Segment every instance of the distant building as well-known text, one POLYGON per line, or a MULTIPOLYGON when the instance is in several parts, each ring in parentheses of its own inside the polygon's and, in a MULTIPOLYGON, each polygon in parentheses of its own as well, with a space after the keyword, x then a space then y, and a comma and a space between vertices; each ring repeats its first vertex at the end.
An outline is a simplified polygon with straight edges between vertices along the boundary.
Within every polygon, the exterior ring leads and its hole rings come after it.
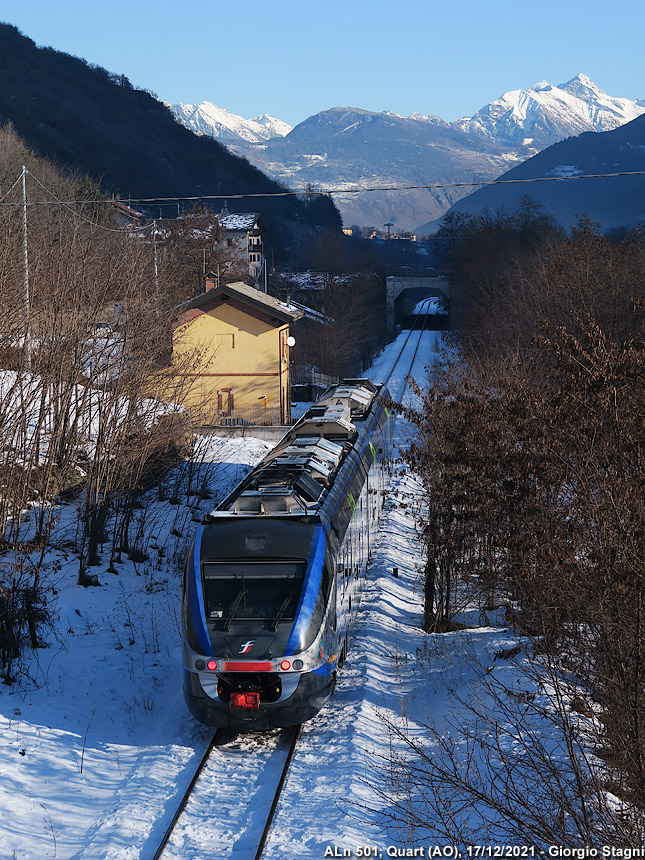
POLYGON ((146 216, 141 212, 135 209, 121 201, 111 201, 115 211, 115 219, 119 226, 126 226, 139 225, 146 220, 146 216))
POLYGON ((263 248, 263 232, 267 230, 260 213, 230 213, 223 210, 217 217, 220 230, 220 248, 226 257, 230 259, 233 264, 245 264, 248 268, 248 273, 255 283, 259 283, 264 261, 263 248))
POLYGON ((192 409, 204 424, 245 422, 265 424, 287 424, 290 420, 289 339, 291 325, 303 316, 302 310, 279 300, 241 282, 217 285, 216 277, 209 273, 205 279, 206 291, 185 304, 173 338, 173 361, 189 383, 180 402, 192 409), (187 357, 192 363, 190 369, 185 366, 187 357))

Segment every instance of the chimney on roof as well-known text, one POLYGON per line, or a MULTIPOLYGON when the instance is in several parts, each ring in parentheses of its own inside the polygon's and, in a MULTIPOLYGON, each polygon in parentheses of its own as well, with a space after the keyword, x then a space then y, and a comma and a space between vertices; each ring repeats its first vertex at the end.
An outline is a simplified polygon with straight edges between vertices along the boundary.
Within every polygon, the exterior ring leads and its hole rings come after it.
POLYGON ((204 277, 204 292, 206 292, 217 287, 218 285, 218 279, 217 275, 212 272, 207 272, 204 277))

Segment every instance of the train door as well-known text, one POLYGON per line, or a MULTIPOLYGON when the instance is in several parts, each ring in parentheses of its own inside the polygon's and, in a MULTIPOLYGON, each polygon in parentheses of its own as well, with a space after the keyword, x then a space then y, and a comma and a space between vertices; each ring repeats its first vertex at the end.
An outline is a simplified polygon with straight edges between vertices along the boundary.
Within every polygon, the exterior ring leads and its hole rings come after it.
POLYGON ((352 575, 352 523, 350 522, 342 545, 339 552, 339 562, 337 568, 337 624, 339 645, 341 649, 348 632, 352 575))
MULTIPOLYGON (((337 628, 337 602, 335 594, 331 600, 328 593, 327 597, 330 609, 329 614, 329 626, 335 635, 337 628)), ((331 587, 334 588, 334 580, 332 574, 333 569, 328 558, 325 562, 325 566, 331 587)))
POLYGON ((365 567, 365 574, 367 571, 367 566, 369 562, 371 539, 372 539, 371 532, 370 499, 370 478, 368 473, 362 495, 363 503, 363 516, 365 567))
MULTIPOLYGON (((385 439, 383 437, 380 442, 380 446, 377 450, 377 485, 378 507, 379 513, 382 509, 385 502, 386 480, 386 455, 384 452, 385 439)), ((386 424, 384 430, 384 434, 388 432, 388 424, 386 424)))

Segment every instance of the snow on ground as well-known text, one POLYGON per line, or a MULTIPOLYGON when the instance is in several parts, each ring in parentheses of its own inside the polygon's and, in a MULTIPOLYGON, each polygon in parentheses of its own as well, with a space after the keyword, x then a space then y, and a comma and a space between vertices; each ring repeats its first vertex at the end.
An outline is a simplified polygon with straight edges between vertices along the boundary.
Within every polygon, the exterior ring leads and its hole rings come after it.
POLYGON ((431 300, 425 299, 418 302, 412 312, 413 314, 428 315, 448 315, 448 310, 442 306, 439 298, 431 300))
MULTIPOLYGON (((194 760, 210 737, 208 730, 195 724, 185 709, 181 692, 180 603, 182 561, 198 520, 211 509, 272 446, 258 439, 230 440, 214 438, 202 441, 197 452, 203 477, 210 477, 214 498, 198 501, 194 495, 178 504, 159 502, 147 507, 145 527, 150 535, 149 560, 137 563, 124 559, 116 575, 106 572, 107 563, 91 570, 98 575, 101 587, 84 589, 75 584, 79 564, 66 546, 73 538, 76 525, 74 505, 62 509, 58 531, 44 566, 52 587, 51 604, 59 620, 47 637, 49 647, 35 651, 25 673, 11 689, 0 685, 0 807, 5 813, 0 824, 0 859, 39 860, 46 858, 135 858, 151 856, 147 841, 158 836, 153 827, 183 783, 190 780, 194 760)), ((178 491, 182 477, 176 473, 165 482, 168 496, 178 491)))
MULTIPOLYGON (((201 453, 214 497, 200 502, 177 493, 181 476, 174 477, 179 504, 157 501, 146 510, 143 527, 150 536, 148 561, 137 563, 124 559, 115 575, 96 567, 101 587, 83 589, 76 585, 77 564, 66 544, 74 527, 74 506, 64 509, 59 534, 46 561, 58 621, 45 648, 35 652, 14 688, 0 687, 0 807, 5 813, 0 824, 1 860, 145 860, 151 856, 174 811, 176 795, 186 787, 212 733, 195 722, 186 710, 181 691, 180 604, 181 564, 196 521, 237 483, 246 469, 270 448, 266 443, 250 438, 204 440, 201 453)), ((420 491, 411 475, 396 471, 381 525, 347 662, 340 673, 336 693, 317 717, 304 725, 265 855, 272 860, 322 858, 329 846, 354 849, 360 845, 406 848, 416 843, 412 835, 389 828, 382 818, 388 786, 387 769, 381 768, 392 743, 384 720, 404 721, 410 731, 420 733, 429 712, 439 727, 457 713, 455 693, 468 697, 477 662, 491 666, 498 650, 511 647, 517 639, 504 628, 483 627, 437 637, 422 633, 421 555, 412 509, 420 491)), ((204 846, 209 857, 247 857, 249 824, 243 803, 219 797, 202 815, 220 823, 221 844, 204 846), (236 834, 246 834, 236 846, 236 834)), ((420 382, 437 357, 442 335, 428 331, 414 360, 413 375, 420 382)), ((258 779, 258 736, 248 735, 238 740, 239 762, 258 779)), ((405 331, 378 359, 370 375, 376 381, 385 380, 406 337, 405 331)), ((400 419, 396 432, 396 446, 407 445, 410 429, 400 419)), ((406 369, 388 383, 394 397, 400 397, 406 369)), ((412 363, 412 340, 405 349, 412 363)), ((200 855, 184 852, 183 860, 200 855)))

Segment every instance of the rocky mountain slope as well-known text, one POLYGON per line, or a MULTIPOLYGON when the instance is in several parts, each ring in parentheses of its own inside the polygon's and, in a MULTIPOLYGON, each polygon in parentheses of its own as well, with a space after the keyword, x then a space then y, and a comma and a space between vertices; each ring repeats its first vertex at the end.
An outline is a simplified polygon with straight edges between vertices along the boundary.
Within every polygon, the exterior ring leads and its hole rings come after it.
POLYGON ((638 101, 608 96, 584 74, 579 74, 566 83, 555 87, 543 80, 528 90, 514 90, 506 93, 498 99, 485 106, 472 117, 459 120, 455 125, 471 133, 526 151, 528 156, 562 139, 588 131, 608 131, 634 119, 645 112, 645 100, 638 101))
MULTIPOLYGON (((455 182, 464 176, 485 180, 496 176, 514 162, 495 141, 483 141, 436 118, 413 118, 365 111, 353 108, 334 108, 311 117, 298 125, 285 138, 274 138, 259 146, 232 146, 233 152, 244 154, 267 174, 294 188, 308 184, 321 188, 345 189, 455 182)), ((411 229, 419 223, 419 214, 427 212, 439 214, 460 196, 458 189, 443 189, 339 194, 334 197, 347 225, 381 225, 390 220, 400 229, 411 229)))

